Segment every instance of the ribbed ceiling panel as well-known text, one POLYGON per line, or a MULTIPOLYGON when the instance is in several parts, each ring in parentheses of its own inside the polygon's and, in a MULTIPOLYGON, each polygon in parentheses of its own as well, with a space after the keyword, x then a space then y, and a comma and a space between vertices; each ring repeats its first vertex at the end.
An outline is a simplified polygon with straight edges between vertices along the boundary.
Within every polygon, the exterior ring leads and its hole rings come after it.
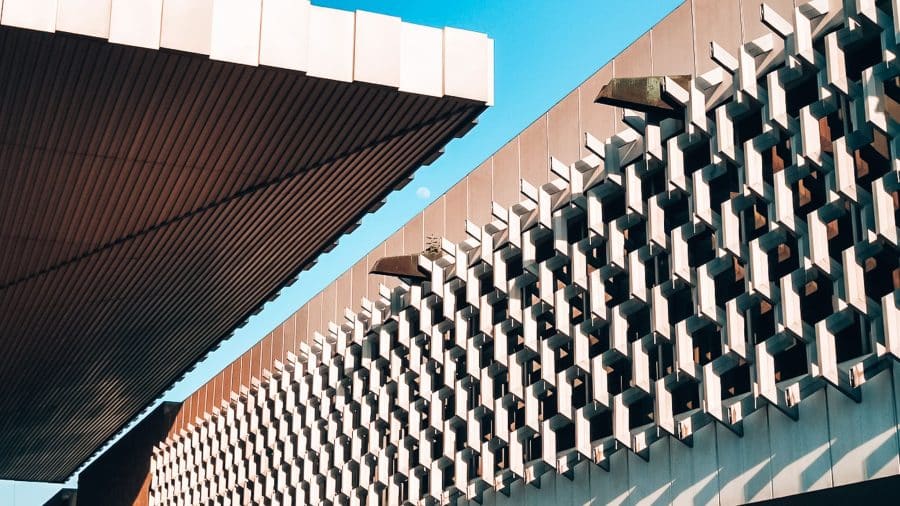
POLYGON ((412 95, 370 85, 316 79, 286 70, 221 63, 191 54, 133 48, 70 35, 42 33, 0 27, 0 342, 0 382, 0 479, 62 481, 111 436, 300 271, 391 190, 481 112, 483 103, 412 95))

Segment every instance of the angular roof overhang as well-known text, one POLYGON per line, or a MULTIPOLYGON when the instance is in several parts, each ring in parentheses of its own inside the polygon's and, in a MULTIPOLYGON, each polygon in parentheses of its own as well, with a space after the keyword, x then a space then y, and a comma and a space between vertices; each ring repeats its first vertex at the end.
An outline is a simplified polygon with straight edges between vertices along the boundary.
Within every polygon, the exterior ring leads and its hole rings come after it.
POLYGON ((486 36, 466 31, 413 26, 392 17, 319 8, 302 1, 258 0, 133 1, 129 0, 1 0, 0 31, 0 364, 0 479, 62 482, 105 442, 321 254, 421 166, 433 160, 451 138, 463 134, 492 99, 492 44, 486 36))

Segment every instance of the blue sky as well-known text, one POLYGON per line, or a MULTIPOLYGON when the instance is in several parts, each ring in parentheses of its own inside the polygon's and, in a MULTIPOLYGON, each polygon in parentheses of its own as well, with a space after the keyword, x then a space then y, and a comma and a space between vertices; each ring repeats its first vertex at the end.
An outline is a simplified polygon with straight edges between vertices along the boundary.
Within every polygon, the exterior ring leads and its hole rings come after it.
MULTIPOLYGON (((337 248, 322 257, 314 268, 301 274, 297 282, 283 292, 165 395, 166 400, 182 400, 290 315, 368 252, 484 160, 678 5, 682 0, 514 0, 313 0, 314 4, 350 10, 364 10, 398 16, 406 21, 433 26, 450 26, 487 33, 495 43, 495 106, 481 115, 478 126, 465 137, 451 142, 443 156, 435 163, 418 171, 412 183, 389 197, 386 204, 375 214, 367 215, 357 230, 341 239, 337 248)), ((61 485, 0 481, 0 505, 21 506, 41 505, 59 489, 61 485)), ((68 486, 76 486, 74 479, 68 486)))

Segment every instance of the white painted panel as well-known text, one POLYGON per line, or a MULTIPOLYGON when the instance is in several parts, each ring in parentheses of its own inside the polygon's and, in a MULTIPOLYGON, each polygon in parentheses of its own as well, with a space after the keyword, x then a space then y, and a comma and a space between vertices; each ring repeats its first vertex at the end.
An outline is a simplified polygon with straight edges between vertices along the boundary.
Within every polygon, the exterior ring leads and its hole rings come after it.
POLYGON ((2 17, 0 17, 0 24, 5 25, 49 32, 54 32, 56 28, 57 0, 4 0, 2 7, 2 17))
POLYGON ((835 486, 897 474, 900 470, 898 458, 897 424, 893 406, 894 398, 891 371, 887 369, 862 385, 863 403, 859 404, 830 386, 827 387, 828 413, 831 438, 831 455, 833 462, 833 478, 835 486))
POLYGON ((133 0, 112 0, 109 33, 109 41, 111 42, 154 49, 159 49, 161 26, 162 0, 149 0, 137 2, 133 0))
POLYGON ((687 504, 704 505, 719 504, 718 474, 718 463, 716 455, 717 426, 712 422, 693 433, 693 446, 690 447, 678 441, 671 441, 670 448, 670 455, 672 479, 672 488, 670 496, 674 504, 687 504))
POLYGON ((312 6, 310 12, 309 66, 308 71, 309 76, 320 77, 349 82, 353 80, 353 64, 355 17, 354 13, 334 9, 312 6))
POLYGON ((173 49, 195 53, 210 55, 212 24, 212 16, 214 0, 165 0, 163 5, 161 35, 160 46, 173 49))
POLYGON ((628 450, 622 449, 612 454, 609 458, 610 469, 608 472, 597 466, 591 466, 590 479, 590 484, 592 499, 591 505, 595 506, 610 505, 610 506, 628 504, 629 488, 628 450))
POLYGON ((770 410, 769 417, 771 450, 772 448, 773 493, 775 497, 782 497, 832 486, 826 395, 824 390, 820 390, 802 401, 799 405, 799 421, 795 421, 776 409, 770 410))
POLYGON ((56 16, 56 30, 66 32, 102 38, 109 38, 111 7, 111 0, 58 0, 58 4, 56 16))
POLYGON ((633 452, 628 451, 629 485, 631 493, 631 499, 630 503, 639 506, 647 506, 657 504, 671 504, 671 495, 670 446, 671 442, 669 437, 664 437, 649 446, 649 460, 645 461, 633 452))
POLYGON ((397 17, 360 11, 356 11, 354 72, 354 80, 378 84, 393 87, 399 87, 400 83, 401 35, 401 20, 397 17))
POLYGON ((733 505, 772 498, 771 471, 771 457, 769 441, 767 413, 768 407, 764 407, 747 416, 743 421, 744 437, 739 437, 724 427, 717 427, 717 442, 719 469, 720 505, 733 505))
POLYGON ((483 34, 452 28, 444 28, 444 94, 452 96, 492 103, 493 41, 483 34))
POLYGON ((264 0, 262 10, 262 27, 261 31, 259 64, 302 71, 306 70, 308 66, 310 31, 310 2, 305 0, 264 0))
POLYGON ((443 33, 441 29, 407 23, 401 23, 401 52, 400 91, 440 97, 443 93, 443 33))
POLYGON ((259 62, 260 30, 262 6, 261 0, 215 0, 213 8, 213 18, 210 57, 213 59, 256 66, 259 62))

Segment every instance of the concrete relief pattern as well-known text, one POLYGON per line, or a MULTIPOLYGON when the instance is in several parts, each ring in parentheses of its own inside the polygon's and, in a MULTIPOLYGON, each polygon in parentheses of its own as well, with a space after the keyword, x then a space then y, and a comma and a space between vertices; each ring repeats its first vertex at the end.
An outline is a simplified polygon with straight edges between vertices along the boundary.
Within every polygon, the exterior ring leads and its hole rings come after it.
MULTIPOLYGON (((232 395, 231 400, 157 447, 152 466, 151 504, 425 504, 498 499, 522 487, 589 474, 592 484, 632 459, 654 465, 656 444, 665 443, 663 458, 728 452, 732 442, 819 423, 803 411, 826 412, 824 393, 828 391, 834 428, 842 416, 832 399, 874 409, 884 403, 867 392, 887 392, 885 403, 896 403, 896 362, 900 357, 900 275, 897 220, 900 203, 898 2, 814 2, 798 7, 791 22, 764 6, 760 12, 770 32, 730 53, 713 43, 714 70, 691 78, 687 87, 666 82, 667 100, 676 105, 677 117, 662 118, 625 111, 625 130, 606 140, 583 135, 587 156, 569 165, 549 159, 553 180, 537 188, 522 180, 521 201, 508 209, 495 205, 489 225, 466 224, 466 240, 442 245, 442 258, 419 260, 430 279, 387 289, 314 339, 316 344, 232 395), (784 55, 771 56, 776 39, 784 40, 784 55), (719 438, 698 438, 714 426, 719 438)), ((731 467, 688 478, 690 486, 723 483, 731 467)), ((891 413, 879 438, 891 442, 896 469, 896 420, 891 413)), ((811 450, 835 459, 836 441, 807 440, 811 450)), ((667 467, 663 485, 692 470, 667 467)))

